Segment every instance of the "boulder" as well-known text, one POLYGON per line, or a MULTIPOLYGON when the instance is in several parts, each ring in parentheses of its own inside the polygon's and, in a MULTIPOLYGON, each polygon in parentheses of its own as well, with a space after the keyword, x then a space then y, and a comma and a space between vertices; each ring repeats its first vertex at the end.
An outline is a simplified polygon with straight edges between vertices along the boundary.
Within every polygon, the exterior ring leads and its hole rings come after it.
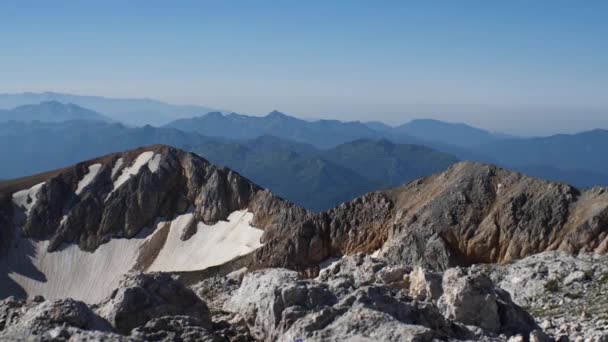
POLYGON ((164 316, 166 317, 155 318, 149 321, 144 325, 134 329, 131 335, 134 338, 144 341, 150 341, 167 342, 172 341, 195 342, 220 342, 225 340, 217 336, 206 327, 207 323, 198 318, 190 316, 164 316))
POLYGON ((488 332, 505 334, 509 336, 519 334, 526 336, 538 328, 533 318, 524 310, 512 302, 509 294, 505 291, 494 287, 492 280, 486 275, 474 270, 459 268, 452 268, 444 272, 442 281, 443 293, 437 303, 439 308, 446 318, 468 325, 477 326, 488 332))
POLYGON ((191 290, 167 274, 157 273, 149 274, 129 274, 121 281, 120 285, 109 298, 99 305, 97 312, 103 317, 119 332, 123 334, 129 334, 132 329, 144 325, 153 319, 168 316, 190 316, 200 321, 200 326, 210 330, 212 326, 207 305, 191 290))
MULTIPOLYGON (((224 310, 239 314, 243 317, 254 339, 264 341, 322 341, 365 340, 370 339, 386 341, 425 340, 448 338, 460 338, 469 336, 468 331, 447 321, 433 304, 414 301, 397 289, 382 285, 367 284, 359 287, 353 286, 349 292, 334 289, 320 279, 312 280, 301 279, 296 272, 280 269, 269 269, 252 273, 245 276, 241 287, 225 305, 224 310)), ((336 281, 336 278, 328 277, 328 281, 336 281)), ((348 277, 344 272, 341 277, 348 277)))
POLYGON ((41 336, 50 331, 58 327, 68 327, 86 330, 95 330, 103 332, 107 332, 111 329, 110 325, 91 310, 85 303, 68 298, 64 300, 27 302, 23 300, 18 300, 11 297, 4 300, 0 301, 0 340, 8 339, 8 336, 19 336, 23 337, 34 336, 41 336))
POLYGON ((420 267, 416 267, 409 275, 409 295, 418 300, 432 300, 436 301, 442 295, 442 277, 441 273, 434 272, 426 270, 420 267))

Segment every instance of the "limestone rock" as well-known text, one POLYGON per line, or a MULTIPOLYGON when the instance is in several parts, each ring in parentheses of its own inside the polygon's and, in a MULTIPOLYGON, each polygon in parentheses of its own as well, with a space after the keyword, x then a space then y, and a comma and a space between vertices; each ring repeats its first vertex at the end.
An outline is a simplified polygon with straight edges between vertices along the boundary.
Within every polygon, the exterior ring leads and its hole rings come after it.
POLYGON ((97 315, 84 303, 70 299, 36 302, 28 302, 10 297, 0 301, 0 339, 17 336, 26 337, 42 336, 47 332, 59 327, 68 327, 86 330, 95 330, 103 332, 108 332, 111 328, 109 324, 97 315))
POLYGON ((526 336, 531 332, 538 328, 533 318, 524 310, 512 302, 508 293, 493 286, 492 280, 485 274, 459 268, 454 268, 446 271, 443 276, 443 293, 438 301, 438 305, 445 317, 467 325, 475 325, 486 331, 511 335, 518 334, 526 336))
POLYGON ((134 339, 139 339, 143 341, 154 341, 165 342, 174 341, 193 342, 197 341, 204 342, 218 342, 225 341, 211 332, 206 323, 200 319, 190 316, 164 316, 166 317, 155 318, 149 321, 144 325, 134 329, 131 335, 134 339))
POLYGON ((442 277, 441 273, 425 270, 421 267, 417 267, 409 274, 409 294, 416 299, 434 301, 438 300, 443 291, 442 286, 442 277))
POLYGON ((608 338, 608 298, 604 295, 608 290, 608 257, 588 254, 580 254, 574 257, 563 252, 546 252, 525 258, 516 262, 502 265, 484 265, 479 267, 489 274, 499 286, 509 292, 517 304, 524 306, 541 324, 546 333, 559 340, 561 336, 573 340, 579 337, 588 340, 596 341, 608 338))
POLYGON ((131 274, 126 277, 108 299, 99 305, 97 312, 109 322, 119 332, 123 334, 129 334, 132 329, 144 325, 152 319, 167 316, 190 316, 200 321, 200 326, 210 330, 212 326, 207 305, 192 291, 166 274, 153 273, 151 274, 131 274))

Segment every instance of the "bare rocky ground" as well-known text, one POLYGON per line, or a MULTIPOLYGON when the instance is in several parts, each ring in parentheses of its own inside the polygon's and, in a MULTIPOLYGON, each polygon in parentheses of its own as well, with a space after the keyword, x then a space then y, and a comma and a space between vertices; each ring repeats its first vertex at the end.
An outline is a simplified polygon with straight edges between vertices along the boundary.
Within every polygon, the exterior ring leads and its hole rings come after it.
POLYGON ((485 265, 479 268, 485 269, 500 287, 510 292, 514 301, 523 307, 534 316, 545 331, 557 339, 566 338, 576 341, 608 341, 608 257, 584 254, 577 256, 572 256, 565 253, 555 252, 547 252, 532 256, 508 265, 485 265))
POLYGON ((0 302, 0 340, 17 341, 358 341, 414 341, 455 340, 468 341, 608 341, 608 257, 579 256, 575 257, 559 252, 546 252, 505 265, 477 265, 467 268, 458 267, 438 272, 359 254, 332 260, 316 278, 305 278, 297 272, 280 268, 273 268, 251 272, 239 270, 227 275, 208 278, 188 288, 168 274, 128 274, 109 298, 92 306, 70 299, 50 301, 40 297, 23 300, 8 298, 0 302))

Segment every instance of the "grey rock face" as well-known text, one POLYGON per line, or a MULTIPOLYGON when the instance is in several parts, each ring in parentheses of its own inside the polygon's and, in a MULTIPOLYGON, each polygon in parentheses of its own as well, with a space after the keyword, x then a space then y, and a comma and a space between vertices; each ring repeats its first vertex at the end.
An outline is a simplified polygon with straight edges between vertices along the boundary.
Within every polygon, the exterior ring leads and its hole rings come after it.
POLYGON ((442 284, 442 277, 441 273, 426 270, 421 267, 417 267, 409 274, 409 291, 410 295, 419 300, 428 300, 426 301, 438 300, 443 291, 442 284))
POLYGON ((460 322, 464 324, 477 326, 486 331, 510 335, 522 334, 526 335, 538 328, 532 316, 520 307, 514 304, 506 291, 494 287, 491 279, 485 274, 459 268, 454 268, 446 271, 443 275, 442 289, 443 294, 438 300, 437 305, 446 318, 460 322))
POLYGON ((86 330, 95 330, 105 332, 110 331, 110 325, 97 315, 84 303, 70 299, 51 301, 29 302, 10 297, 0 301, 0 340, 4 336, 11 337, 20 336, 24 337, 33 336, 42 336, 46 333, 58 327, 68 327, 86 330))
MULTIPOLYGON (((64 242, 77 243, 83 250, 92 251, 112 237, 134 237, 145 227, 151 226, 157 218, 172 218, 191 209, 195 216, 195 221, 213 223, 227 218, 230 213, 247 208, 255 196, 261 189, 231 170, 217 167, 195 155, 166 146, 153 146, 111 155, 84 162, 48 175, 33 176, 21 182, 24 188, 41 182, 45 182, 36 196, 36 202, 20 227, 25 237, 52 240, 48 250, 54 251, 64 242), (115 188, 116 181, 120 178, 123 171, 137 164, 137 159, 144 153, 152 153, 158 160, 158 168, 142 167, 125 180, 123 184, 115 188), (89 171, 88 166, 100 164, 99 170, 94 178, 80 193, 76 195, 77 186, 89 171)), ((283 201, 277 200, 276 206, 281 207, 283 201)), ((6 192, 0 185, 0 193, 6 192)), ((260 196, 256 202, 264 202, 260 196)), ((0 224, 5 215, 0 215, 0 224)), ((17 213, 21 208, 13 208, 17 213)), ((271 195, 264 199, 270 201, 271 195)), ((262 207, 262 203, 256 205, 262 207)))
POLYGON ((199 319, 191 316, 169 316, 165 317, 155 318, 149 321, 144 325, 134 329, 131 335, 134 339, 139 339, 143 341, 154 341, 165 342, 174 341, 193 342, 197 341, 204 342, 218 342, 225 341, 211 332, 206 323, 199 319))
POLYGON ((501 287, 510 293, 514 301, 527 309, 536 319, 545 331, 557 339, 561 336, 565 336, 572 340, 578 339, 597 341, 608 340, 608 298, 605 294, 608 290, 608 257, 583 254, 574 257, 563 252, 546 252, 525 258, 514 263, 502 265, 483 265, 479 267, 489 274, 501 287))
POLYGON ((212 325, 206 304, 192 291, 166 274, 153 273, 151 274, 142 274, 128 275, 121 283, 118 289, 113 292, 112 296, 98 306, 96 311, 103 317, 119 332, 123 334, 129 334, 132 329, 144 325, 153 319, 168 316, 190 316, 197 320, 202 328, 211 329, 212 325))
POLYGON ((292 341, 298 339, 317 341, 364 340, 372 339, 385 341, 482 338, 491 339, 522 333, 526 336, 538 328, 531 316, 511 302, 508 294, 494 287, 490 278, 476 274, 468 274, 458 269, 446 271, 443 283, 440 277, 438 300, 434 300, 432 295, 422 301, 411 298, 408 287, 403 286, 404 279, 416 278, 411 273, 425 273, 416 269, 408 275, 404 272, 412 270, 393 264, 389 261, 362 255, 342 258, 320 272, 315 280, 304 280, 295 272, 283 269, 269 269, 246 274, 241 286, 224 306, 224 310, 235 313, 243 317, 254 339, 266 341, 292 341), (481 316, 489 305, 491 309, 488 318, 481 316), (475 330, 466 326, 475 325, 475 330))
MULTIPOLYGON (((34 301, 19 300, 11 297, 0 302, 0 340, 15 341, 148 341, 228 341, 213 331, 217 328, 220 333, 228 335, 232 331, 236 336, 239 331, 238 327, 230 329, 221 326, 217 327, 211 321, 207 307, 193 292, 166 274, 142 274, 126 276, 120 286, 104 303, 91 309, 85 304, 71 299, 52 301, 41 299, 34 301)), ((237 339, 228 339, 232 341, 240 341, 237 339)))
POLYGON ((228 301, 240 286, 243 278, 247 271, 247 269, 241 269, 230 273, 223 277, 221 276, 216 276, 205 279, 191 286, 192 290, 208 305, 210 310, 215 311, 221 311, 226 301, 228 301))
POLYGON ((548 250, 561 250, 569 253, 590 252, 601 254, 608 252, 608 190, 597 187, 583 192, 564 184, 543 181, 505 170, 494 166, 465 162, 454 165, 446 172, 412 182, 400 187, 381 192, 371 193, 316 216, 309 216, 278 234, 268 234, 267 245, 255 252, 254 268, 284 267, 301 271, 313 276, 317 275, 319 262, 328 258, 361 252, 370 254, 381 248, 379 256, 408 265, 420 265, 428 269, 443 270, 457 266, 469 266, 476 263, 508 262, 548 250))

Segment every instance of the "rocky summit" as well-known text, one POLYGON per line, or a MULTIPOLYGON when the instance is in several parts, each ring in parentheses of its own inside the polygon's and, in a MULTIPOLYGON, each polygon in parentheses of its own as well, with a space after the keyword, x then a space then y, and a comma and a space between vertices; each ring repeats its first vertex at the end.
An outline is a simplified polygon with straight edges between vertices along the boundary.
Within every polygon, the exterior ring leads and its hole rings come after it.
POLYGON ((489 165, 467 162, 456 164, 446 171, 395 188, 368 194, 323 213, 311 213, 273 195, 230 169, 218 167, 198 156, 168 146, 156 145, 88 160, 67 168, 0 183, 0 340, 69 341, 395 341, 472 340, 495 341, 608 341, 608 303, 605 299, 608 281, 608 192, 603 188, 580 190, 564 184, 544 181, 489 165))

